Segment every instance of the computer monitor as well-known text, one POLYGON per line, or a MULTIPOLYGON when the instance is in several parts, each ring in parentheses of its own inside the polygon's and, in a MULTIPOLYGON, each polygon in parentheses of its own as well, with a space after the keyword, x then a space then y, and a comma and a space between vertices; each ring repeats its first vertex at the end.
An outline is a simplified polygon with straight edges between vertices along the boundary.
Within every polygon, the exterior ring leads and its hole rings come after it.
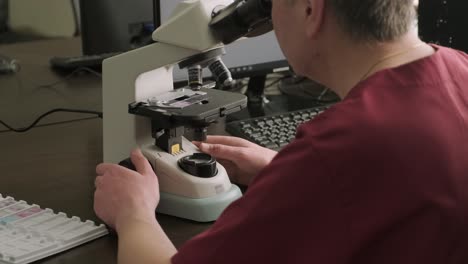
POLYGON ((155 27, 154 20, 160 21, 158 17, 153 15, 159 15, 159 11, 154 12, 153 0, 80 0, 79 4, 82 42, 82 50, 84 55, 89 55, 127 51, 151 43, 151 35, 155 27))
MULTIPOLYGON (((230 44, 225 47, 226 53, 222 58, 223 61, 230 70, 234 78, 241 78, 262 75, 279 71, 285 71, 289 69, 288 64, 280 48, 273 32, 253 38, 240 40, 230 44)), ((164 23, 170 16, 177 5, 181 0, 157 0, 159 3, 161 22, 164 23)), ((180 70, 176 65, 174 68, 174 81, 178 82, 187 80, 187 69, 180 70)), ((208 71, 204 71, 204 77, 208 77, 212 75, 208 71)))
POLYGON ((8 14, 8 1, 6 0, 0 0, 0 33, 3 32, 7 30, 8 14))
POLYGON ((462 50, 468 53, 468 36, 466 33, 466 29, 468 26, 468 19, 466 15, 465 1, 451 0, 424 0, 419 3, 418 11, 419 13, 418 21, 419 25, 419 31, 421 38, 425 41, 462 50))

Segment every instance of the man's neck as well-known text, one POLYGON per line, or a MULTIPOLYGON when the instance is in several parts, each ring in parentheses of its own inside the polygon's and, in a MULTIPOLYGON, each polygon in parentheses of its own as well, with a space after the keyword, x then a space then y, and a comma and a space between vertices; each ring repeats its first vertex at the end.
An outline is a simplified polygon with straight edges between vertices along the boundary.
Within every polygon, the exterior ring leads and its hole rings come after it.
POLYGON ((329 64, 331 68, 328 75, 325 78, 324 84, 329 87, 343 99, 358 83, 366 79, 376 72, 386 69, 395 67, 412 62, 431 55, 434 51, 432 47, 422 42, 418 37, 416 32, 411 31, 397 41, 386 43, 371 44, 367 45, 362 43, 342 42, 335 47, 335 51, 329 51, 329 64))

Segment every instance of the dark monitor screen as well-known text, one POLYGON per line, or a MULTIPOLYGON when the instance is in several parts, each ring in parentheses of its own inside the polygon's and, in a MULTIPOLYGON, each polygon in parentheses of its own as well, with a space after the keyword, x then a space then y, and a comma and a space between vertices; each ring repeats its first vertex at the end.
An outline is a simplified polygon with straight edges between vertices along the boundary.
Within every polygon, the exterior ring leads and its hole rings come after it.
POLYGON ((159 12, 153 13, 153 0, 80 0, 80 16, 82 43, 83 54, 88 55, 127 51, 151 43, 151 35, 154 29, 154 14, 159 14, 159 12))
POLYGON ((0 0, 0 33, 5 31, 7 30, 8 18, 8 1, 6 0, 0 0))
MULTIPOLYGON (((176 6, 181 0, 121 0, 117 1, 109 0, 79 0, 79 6, 83 54, 88 55, 126 51, 143 46, 152 42, 151 35, 155 27, 167 20, 176 6)), ((273 72, 288 70, 289 66, 279 46, 274 33, 272 32, 253 38, 240 40, 226 46, 226 54, 221 58, 231 71, 234 78, 241 78, 267 74, 273 72)), ((174 82, 187 81, 187 70, 174 66, 174 82)), ((203 76, 208 77, 212 74, 206 69, 203 76)))
MULTIPOLYGON (((240 40, 230 44, 225 47, 226 53, 222 58, 223 61, 230 70, 234 78, 240 78, 266 74, 272 72, 288 70, 288 64, 277 42, 274 32, 272 32, 253 38, 240 40)), ((164 23, 170 16, 177 5, 182 0, 159 0, 161 22, 164 23)), ((182 81, 187 79, 187 73, 186 69, 180 70, 176 65, 174 68, 174 82, 182 81)), ((205 77, 211 76, 208 70, 203 73, 205 77)))
POLYGON ((420 36, 425 41, 462 50, 468 53, 468 34, 466 34, 466 29, 468 26, 468 19, 466 15, 466 1, 461 0, 424 0, 419 2, 419 15, 418 19, 420 36))

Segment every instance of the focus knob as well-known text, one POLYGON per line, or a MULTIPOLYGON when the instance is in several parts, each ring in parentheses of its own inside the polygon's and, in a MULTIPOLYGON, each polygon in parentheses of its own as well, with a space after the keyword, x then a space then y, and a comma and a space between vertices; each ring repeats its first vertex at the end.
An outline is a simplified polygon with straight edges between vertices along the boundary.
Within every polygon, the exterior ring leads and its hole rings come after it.
POLYGON ((194 153, 194 154, 186 156, 178 160, 179 167, 186 172, 194 176, 204 178, 209 178, 214 176, 217 174, 216 159, 210 155, 205 153, 194 153))

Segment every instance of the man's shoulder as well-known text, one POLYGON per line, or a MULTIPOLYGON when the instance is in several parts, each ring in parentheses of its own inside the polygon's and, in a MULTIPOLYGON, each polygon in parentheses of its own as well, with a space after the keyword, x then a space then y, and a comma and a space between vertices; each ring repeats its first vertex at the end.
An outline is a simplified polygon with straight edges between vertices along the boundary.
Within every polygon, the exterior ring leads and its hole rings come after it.
POLYGON ((314 139, 323 141, 330 140, 336 140, 342 138, 351 138, 365 134, 369 131, 377 132, 381 124, 380 120, 374 118, 372 112, 367 109, 365 103, 359 98, 342 101, 332 106, 312 120, 302 125, 298 128, 297 139, 315 140, 314 139))

